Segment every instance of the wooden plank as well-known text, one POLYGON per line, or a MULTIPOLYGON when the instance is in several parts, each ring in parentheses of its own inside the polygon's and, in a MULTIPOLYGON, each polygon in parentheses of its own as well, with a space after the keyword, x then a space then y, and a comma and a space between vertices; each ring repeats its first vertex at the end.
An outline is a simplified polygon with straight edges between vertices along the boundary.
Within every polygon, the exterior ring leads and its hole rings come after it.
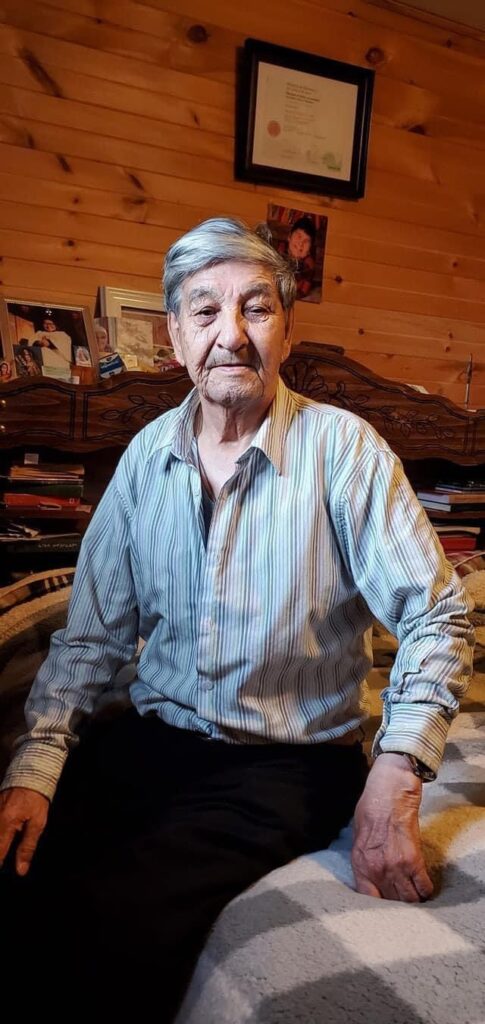
MULTIPOLYGON (((158 147, 201 157, 206 157, 228 162, 232 173, 233 143, 231 138, 196 127, 174 124, 163 120, 163 108, 161 108, 158 121, 151 117, 105 109, 95 105, 36 93, 28 90, 6 86, 0 92, 0 114, 28 120, 30 124, 40 123, 71 130, 74 124, 76 133, 88 132, 104 138, 114 138, 147 145, 154 150, 158 147)), ((166 106, 170 105, 167 97, 166 106)))
POLYGON ((432 91, 439 79, 442 94, 461 98, 465 102, 474 102, 476 97, 476 80, 484 63, 478 55, 455 51, 441 44, 399 33, 382 25, 378 27, 366 21, 348 16, 348 10, 344 13, 333 11, 327 3, 319 5, 320 16, 315 17, 314 9, 295 0, 290 4, 282 4, 277 0, 265 0, 264 6, 257 0, 248 0, 242 5, 236 0, 225 0, 224 5, 218 0, 150 0, 150 5, 158 9, 194 19, 207 26, 214 24, 230 32, 263 39, 337 59, 364 65, 369 51, 374 51, 379 72, 383 76, 413 83, 432 91))
MULTIPOLYGON (((326 323, 325 308, 322 308, 322 322, 309 324, 303 321, 306 314, 297 308, 294 336, 295 341, 313 341, 321 343, 339 345, 347 351, 360 350, 364 347, 366 352, 381 356, 389 353, 409 358, 420 357, 429 362, 437 358, 450 359, 465 366, 468 362, 471 353, 473 357, 482 358, 485 351, 485 327, 481 327, 481 341, 479 327, 475 328, 473 340, 460 342, 460 332, 457 333, 457 339, 447 343, 438 339, 422 340, 417 333, 412 333, 412 326, 407 336, 396 333, 351 327, 353 317, 349 316, 349 326, 326 323)), ((365 314, 360 318, 365 321, 365 314)))
MULTIPOLYGON (((15 180, 13 176, 0 174, 0 224, 2 228, 103 243, 107 241, 112 244, 158 252, 173 240, 200 220, 205 219, 207 212, 175 204, 159 203, 154 223, 144 222, 142 213, 139 222, 128 219, 134 208, 126 204, 123 197, 93 190, 84 190, 80 204, 72 206, 72 189, 55 184, 40 182, 34 195, 29 195, 28 188, 29 179, 15 180), (21 201, 27 196, 32 201, 28 204, 21 201), (89 199, 94 196, 94 203, 89 207, 89 199), (112 207, 108 206, 110 199, 114 201, 112 207), (102 215, 98 213, 98 206, 103 210, 102 215)), ((73 198, 79 198, 77 191, 73 198)))
POLYGON ((325 278, 330 282, 335 282, 339 285, 348 282, 398 290, 404 293, 421 293, 429 297, 440 296, 444 298, 453 298, 482 304, 485 310, 485 289, 480 281, 462 278, 457 275, 447 275, 373 263, 367 260, 363 260, 335 257, 328 255, 325 262, 325 278))
POLYGON ((41 302, 47 304, 56 302, 64 305, 83 306, 87 306, 93 314, 94 313, 95 303, 95 296, 91 293, 85 295, 78 291, 63 290, 59 285, 53 291, 51 287, 49 291, 44 288, 36 288, 22 283, 22 285, 13 289, 0 283, 0 293, 4 298, 22 300, 26 302, 41 302))
MULTIPOLYGON (((62 238, 41 234, 35 234, 17 230, 0 229, 0 252, 3 258, 8 257, 35 262, 39 267, 43 262, 69 267, 84 267, 108 273, 112 272, 130 274, 135 270, 138 278, 160 279, 162 264, 161 245, 159 252, 152 252, 140 249, 128 249, 115 244, 102 245, 70 238, 62 238)), ((170 243, 176 239, 177 233, 158 228, 161 238, 170 243)), ((150 291, 149 287, 145 285, 142 290, 150 291)))
POLYGON ((207 104, 177 98, 167 93, 157 92, 123 85, 105 80, 101 90, 98 79, 87 74, 81 74, 60 68, 53 63, 40 62, 33 51, 24 49, 18 59, 4 52, 0 65, 0 82, 11 88, 26 90, 44 95, 47 91, 65 100, 70 100, 80 104, 90 104, 94 107, 117 111, 125 115, 132 115, 157 123, 156 133, 160 131, 160 122, 178 125, 222 135, 232 136, 234 131, 234 113, 207 104))
MULTIPOLYGON (((460 362, 440 360, 431 358, 421 358, 417 355, 413 358, 405 357, 392 353, 371 354, 364 350, 354 349, 351 356, 355 361, 362 362, 376 373, 394 380, 407 381, 411 383, 421 384, 425 379, 428 384, 432 381, 443 384, 462 384, 464 394, 467 371, 467 361, 460 362)), ((485 361, 482 357, 482 361, 474 363, 473 375, 485 382, 485 361)))
POLYGON ((76 266, 66 267, 59 264, 10 258, 5 257, 2 262, 2 286, 6 295, 20 294, 24 285, 35 280, 37 289, 52 297, 56 295, 56 291, 95 296, 97 289, 100 285, 155 292, 160 291, 160 283, 158 275, 151 278, 140 276, 135 273, 125 274, 117 272, 101 273, 97 270, 76 266))
POLYGON ((325 294, 332 301, 346 303, 359 306, 368 306, 399 311, 428 314, 466 320, 485 324, 485 304, 457 299, 412 292, 402 292, 399 288, 393 289, 351 282, 338 283, 330 278, 325 284, 325 294))
POLYGON ((149 17, 141 19, 139 5, 129 4, 133 15, 133 26, 126 27, 110 24, 95 14, 89 17, 72 14, 63 7, 55 8, 29 0, 29 4, 19 5, 17 0, 2 0, 1 20, 15 27, 32 32, 37 32, 59 39, 71 39, 90 48, 114 53, 125 58, 133 58, 152 64, 160 65, 222 81, 232 81, 234 76, 234 51, 240 40, 239 35, 213 25, 203 46, 191 44, 186 35, 193 23, 179 14, 161 12, 150 21, 154 27, 149 31, 147 25, 149 17))
POLYGON ((228 85, 192 73, 182 72, 165 65, 157 66, 133 57, 120 56, 80 44, 72 39, 65 40, 44 35, 39 25, 39 32, 33 32, 5 23, 0 25, 0 51, 16 57, 28 52, 41 64, 50 62, 58 69, 80 72, 101 80, 148 91, 170 95, 177 101, 186 101, 190 103, 202 103, 233 114, 233 89, 228 85))
POLYGON ((386 334, 394 336, 398 339, 412 336, 419 340, 421 347, 431 344, 437 353, 442 351, 453 352, 453 343, 458 342, 473 346, 485 344, 485 328, 477 323, 458 320, 444 315, 414 314, 377 306, 348 306, 331 300, 324 288, 323 302, 319 304, 300 302, 296 303, 297 323, 303 325, 307 332, 313 325, 317 330, 320 325, 326 325, 330 328, 350 328, 360 334, 365 332, 367 345, 367 334, 386 334))
POLYGON ((101 134, 37 122, 24 117, 2 116, 0 120, 0 141, 16 145, 23 145, 30 149, 39 148, 48 152, 61 153, 68 157, 79 156, 87 159, 137 170, 161 171, 178 178, 192 179, 195 170, 201 181, 230 184, 233 180, 231 163, 200 156, 194 162, 194 155, 177 151, 111 137, 101 134))

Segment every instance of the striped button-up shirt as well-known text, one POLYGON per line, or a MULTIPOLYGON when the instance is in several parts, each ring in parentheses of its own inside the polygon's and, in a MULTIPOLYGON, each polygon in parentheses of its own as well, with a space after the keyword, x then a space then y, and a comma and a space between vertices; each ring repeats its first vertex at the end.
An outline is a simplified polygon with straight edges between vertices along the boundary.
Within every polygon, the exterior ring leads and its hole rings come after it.
POLYGON ((280 742, 306 744, 338 739, 366 719, 366 675, 371 665, 371 628, 374 615, 399 637, 400 646, 384 696, 383 723, 376 740, 376 751, 409 751, 437 771, 447 731, 469 679, 473 638, 466 597, 394 453, 369 424, 347 411, 314 402, 289 391, 281 381, 268 414, 215 502, 209 533, 205 536, 201 485, 194 435, 194 417, 199 404, 198 392, 142 430, 129 445, 97 509, 82 544, 66 628, 53 635, 49 656, 39 671, 25 709, 29 732, 20 740, 2 787, 21 784, 52 796, 80 716, 90 712, 119 669, 133 658, 139 636, 145 640, 130 693, 141 715, 155 711, 165 722, 228 743, 280 742))

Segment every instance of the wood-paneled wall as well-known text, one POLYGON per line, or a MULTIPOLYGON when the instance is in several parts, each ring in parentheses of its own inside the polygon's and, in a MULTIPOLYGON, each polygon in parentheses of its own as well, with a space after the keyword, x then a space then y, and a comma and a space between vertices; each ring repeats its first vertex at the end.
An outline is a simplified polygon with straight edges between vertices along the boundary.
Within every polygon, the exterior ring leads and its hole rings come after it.
POLYGON ((203 218, 220 213, 237 214, 252 223, 264 219, 269 200, 329 215, 323 302, 297 304, 296 338, 343 345, 347 353, 388 377, 422 384, 463 404, 466 365, 472 352, 475 366, 471 397, 474 406, 485 406, 485 42, 356 0, 165 0, 3 0, 0 12, 0 220, 1 289, 5 296, 93 304, 98 284, 157 291, 163 254, 174 237, 203 218), (377 69, 366 198, 356 203, 265 188, 233 180, 235 50, 248 35, 377 69))

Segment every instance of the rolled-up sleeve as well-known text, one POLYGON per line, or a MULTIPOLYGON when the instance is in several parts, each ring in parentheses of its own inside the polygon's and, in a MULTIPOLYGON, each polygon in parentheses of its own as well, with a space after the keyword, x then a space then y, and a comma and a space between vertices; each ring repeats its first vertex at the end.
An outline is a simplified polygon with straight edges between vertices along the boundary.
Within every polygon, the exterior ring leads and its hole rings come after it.
POLYGON ((76 571, 66 627, 53 635, 48 656, 38 672, 25 707, 27 732, 17 740, 14 754, 1 787, 21 786, 37 790, 51 799, 70 748, 77 742, 76 727, 83 716, 90 714, 101 693, 110 687, 116 672, 133 658, 138 638, 138 615, 130 552, 130 513, 127 500, 120 491, 116 474, 97 508, 82 543, 76 571))
POLYGON ((474 632, 467 616, 472 606, 457 575, 445 557, 437 536, 405 475, 400 461, 380 439, 382 445, 370 455, 357 452, 350 477, 338 503, 338 518, 349 568, 371 611, 399 639, 399 648, 390 676, 389 685, 382 693, 384 704, 383 720, 374 742, 373 753, 399 751, 412 753, 436 773, 440 764, 449 725, 459 709, 459 702, 468 687, 472 670, 474 632))

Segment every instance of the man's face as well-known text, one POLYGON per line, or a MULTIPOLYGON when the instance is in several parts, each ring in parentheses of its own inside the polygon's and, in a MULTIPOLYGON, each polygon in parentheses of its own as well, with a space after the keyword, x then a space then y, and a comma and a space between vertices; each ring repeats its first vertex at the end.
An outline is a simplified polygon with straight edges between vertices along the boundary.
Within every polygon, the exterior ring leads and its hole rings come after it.
POLYGON ((290 331, 286 328, 284 312, 271 271, 258 264, 248 264, 233 261, 197 272, 183 283, 180 316, 168 314, 168 326, 177 359, 186 369, 204 399, 227 408, 255 404, 268 405, 276 392, 279 367, 290 351, 290 331))
POLYGON ((43 329, 48 332, 53 332, 57 330, 56 325, 54 321, 50 319, 44 319, 43 324, 43 329))
POLYGON ((308 234, 301 228, 298 228, 290 234, 288 242, 288 249, 289 255, 296 259, 304 259, 309 255, 311 247, 311 240, 308 234))

